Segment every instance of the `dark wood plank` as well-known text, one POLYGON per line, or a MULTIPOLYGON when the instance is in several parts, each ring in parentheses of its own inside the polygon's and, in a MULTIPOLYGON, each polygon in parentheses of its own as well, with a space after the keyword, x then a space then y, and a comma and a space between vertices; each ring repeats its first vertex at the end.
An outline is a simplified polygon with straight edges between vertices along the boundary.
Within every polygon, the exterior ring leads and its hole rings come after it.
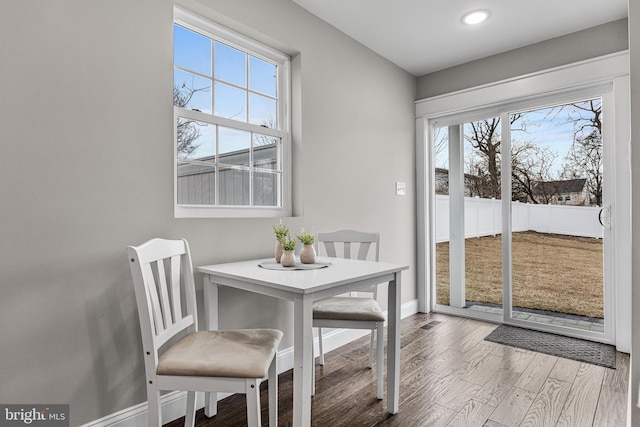
POLYGON ((518 426, 528 411, 536 396, 536 394, 519 388, 513 387, 504 400, 501 401, 490 417, 491 420, 505 426, 514 427, 518 426))
POLYGON ((497 407, 500 402, 504 400, 511 391, 511 389, 519 379, 520 374, 509 370, 502 369, 498 369, 495 374, 478 392, 474 397, 474 400, 493 407, 497 407))
POLYGON ((549 375, 550 378, 554 378, 558 380, 570 383, 573 383, 578 372, 580 366, 580 362, 573 360, 562 358, 558 358, 552 370, 549 375))
POLYGON ((605 368, 585 363, 581 364, 563 410, 557 424, 558 427, 571 426, 575 427, 592 426, 603 380, 605 368))
POLYGON ((495 409, 494 407, 475 400, 470 400, 456 415, 446 427, 484 427, 485 422, 495 409))
POLYGON ((619 427, 623 427, 627 425, 627 394, 607 385, 603 385, 601 391, 597 407, 593 425, 596 426, 619 427))
POLYGON ((558 358, 550 355, 538 353, 534 357, 534 358, 522 374, 519 380, 514 386, 538 394, 554 366, 558 358))
MULTIPOLYGON (((401 375, 399 414, 386 414, 386 398, 380 401, 375 398, 375 370, 367 368, 369 337, 363 337, 325 355, 325 366, 316 365, 316 393, 312 401, 313 426, 383 426, 387 427, 424 426, 483 426, 492 427, 557 425, 580 425, 616 427, 625 425, 629 368, 629 355, 617 353, 617 369, 608 369, 489 342, 483 340, 497 325, 480 321, 439 314, 417 314, 401 321, 401 375)), ((234 395, 218 403, 218 416, 207 419, 201 410, 197 412, 196 427, 239 426, 246 425, 246 404, 244 395, 234 395)), ((279 426, 292 426, 293 377, 291 370, 279 375, 279 426)), ((268 403, 266 381, 261 387, 262 423, 268 426, 268 403)), ((165 424, 170 427, 182 426, 184 418, 165 424)))
POLYGON ((555 426, 567 399, 572 384, 549 377, 546 381, 541 390, 534 400, 525 417, 520 425, 522 427, 536 427, 555 426))
POLYGON ((617 352, 616 357, 616 369, 606 369, 605 372, 604 385, 610 386, 615 390, 625 393, 627 392, 629 374, 630 358, 629 354, 617 352))

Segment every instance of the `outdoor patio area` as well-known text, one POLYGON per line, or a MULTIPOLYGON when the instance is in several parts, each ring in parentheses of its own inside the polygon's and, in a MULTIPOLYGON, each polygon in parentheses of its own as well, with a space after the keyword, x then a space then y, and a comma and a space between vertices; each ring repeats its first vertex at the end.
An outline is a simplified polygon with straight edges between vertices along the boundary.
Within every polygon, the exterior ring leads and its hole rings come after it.
MULTIPOLYGON (((539 323, 556 325, 600 333, 604 333, 604 323, 603 319, 593 318, 582 316, 570 315, 562 313, 547 312, 540 310, 525 309, 519 308, 514 308, 513 317, 519 320, 529 320, 539 323)), ((469 303, 467 308, 471 310, 500 315, 502 315, 502 308, 495 305, 479 303, 469 303)))

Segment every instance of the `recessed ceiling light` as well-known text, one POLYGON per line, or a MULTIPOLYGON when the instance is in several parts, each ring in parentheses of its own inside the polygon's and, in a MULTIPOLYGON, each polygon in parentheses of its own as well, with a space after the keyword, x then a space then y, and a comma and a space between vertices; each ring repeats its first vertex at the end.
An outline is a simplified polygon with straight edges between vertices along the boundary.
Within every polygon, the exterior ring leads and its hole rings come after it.
POLYGON ((488 18, 489 12, 485 10, 478 10, 466 14, 462 19, 464 23, 470 25, 474 25, 479 24, 483 22, 488 18))

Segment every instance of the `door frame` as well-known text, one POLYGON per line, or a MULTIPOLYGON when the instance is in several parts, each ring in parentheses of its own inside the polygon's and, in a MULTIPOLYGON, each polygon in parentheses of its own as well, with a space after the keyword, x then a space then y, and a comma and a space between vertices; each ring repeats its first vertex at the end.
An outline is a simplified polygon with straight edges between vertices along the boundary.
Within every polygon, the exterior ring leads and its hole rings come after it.
MULTIPOLYGON (((419 310, 423 312, 431 312, 435 306, 433 285, 435 281, 435 236, 433 227, 435 194, 430 142, 433 122, 444 117, 467 116, 482 112, 507 110, 516 105, 565 98, 571 93, 600 91, 608 87, 606 111, 609 118, 605 138, 613 143, 605 168, 613 173, 607 177, 611 202, 611 233, 610 264, 610 283, 606 283, 605 311, 610 329, 606 341, 615 343, 619 351, 629 352, 631 345, 631 285, 630 172, 628 168, 630 131, 628 52, 625 51, 494 83, 422 100, 416 103, 417 219, 418 245, 418 288, 419 310)), ((499 316, 481 315, 476 317, 486 320, 513 323, 522 326, 536 326, 506 319, 504 311, 502 320, 499 316)), ((461 308, 462 314, 454 310, 452 314, 469 315, 461 308)))

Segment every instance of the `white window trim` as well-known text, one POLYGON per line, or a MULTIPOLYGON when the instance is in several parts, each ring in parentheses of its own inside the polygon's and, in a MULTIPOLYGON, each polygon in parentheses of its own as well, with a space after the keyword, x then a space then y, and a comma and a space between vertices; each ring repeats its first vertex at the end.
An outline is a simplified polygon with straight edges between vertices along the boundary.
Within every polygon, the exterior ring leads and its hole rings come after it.
MULTIPOLYGON (((179 218, 268 218, 287 217, 292 215, 292 155, 290 106, 291 100, 291 81, 290 58, 281 52, 250 38, 195 14, 178 6, 174 6, 174 23, 198 32, 205 32, 221 39, 231 46, 244 50, 249 50, 252 55, 273 63, 277 63, 279 72, 277 81, 278 105, 278 117, 279 129, 260 128, 260 133, 281 138, 282 148, 282 171, 281 175, 282 185, 280 194, 281 206, 243 206, 179 205, 177 201, 177 163, 175 157, 177 142, 174 131, 173 165, 174 169, 173 181, 174 191, 173 197, 174 209, 174 217, 179 218)), ((225 126, 226 119, 192 110, 174 107, 174 124, 177 119, 178 111, 180 116, 225 126)), ((232 128, 251 130, 256 131, 252 127, 241 122, 232 121, 232 128)))

